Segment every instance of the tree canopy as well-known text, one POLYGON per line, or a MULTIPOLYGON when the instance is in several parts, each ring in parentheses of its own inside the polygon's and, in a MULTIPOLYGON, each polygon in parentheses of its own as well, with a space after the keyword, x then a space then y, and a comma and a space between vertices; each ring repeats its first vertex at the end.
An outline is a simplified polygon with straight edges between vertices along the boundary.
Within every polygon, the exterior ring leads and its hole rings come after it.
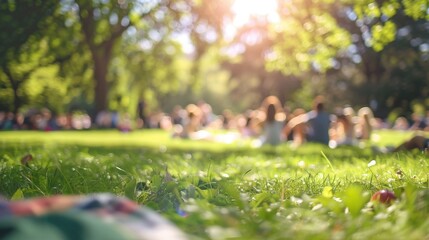
POLYGON ((217 106, 234 108, 239 111, 256 106, 266 95, 277 95, 283 103, 291 102, 300 97, 296 93, 308 91, 308 95, 326 94, 332 103, 371 106, 379 116, 385 117, 392 112, 402 114, 411 112, 415 104, 427 105, 429 75, 427 71, 429 59, 429 3, 425 0, 395 0, 385 1, 363 0, 290 0, 268 0, 263 4, 257 0, 223 0, 219 1, 199 0, 81 0, 43 1, 9 0, 0 2, 0 110, 17 112, 34 106, 45 105, 57 111, 79 109, 90 112, 94 116, 99 112, 106 110, 133 112, 139 99, 145 99, 152 108, 170 109, 176 104, 185 104, 218 95, 225 103, 211 103, 217 106))

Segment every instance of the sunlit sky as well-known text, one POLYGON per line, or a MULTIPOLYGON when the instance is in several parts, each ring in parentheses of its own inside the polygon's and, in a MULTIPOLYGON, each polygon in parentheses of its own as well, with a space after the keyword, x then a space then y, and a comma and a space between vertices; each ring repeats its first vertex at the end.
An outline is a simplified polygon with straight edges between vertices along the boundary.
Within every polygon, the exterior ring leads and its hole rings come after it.
POLYGON ((277 0, 235 0, 232 6, 232 11, 233 15, 232 23, 226 25, 224 29, 224 36, 227 41, 232 40, 235 36, 238 29, 251 21, 253 17, 261 18, 265 18, 269 21, 273 23, 278 22, 280 18, 277 12, 277 0))
MULTIPOLYGON (((241 27, 250 21, 251 21, 252 17, 260 17, 265 18, 269 21, 273 23, 278 22, 280 18, 277 12, 277 0, 235 0, 232 6, 232 11, 234 15, 232 23, 226 24, 224 31, 224 35, 225 39, 230 40, 236 35, 237 29, 241 27)), ((193 53, 194 48, 188 35, 184 34, 178 34, 177 39, 181 42, 184 49, 185 53, 193 53)))
POLYGON ((232 10, 235 16, 233 22, 233 24, 236 28, 245 24, 250 20, 252 16, 263 17, 267 17, 271 21, 277 21, 279 17, 277 13, 277 4, 276 0, 235 0, 232 7, 232 10))

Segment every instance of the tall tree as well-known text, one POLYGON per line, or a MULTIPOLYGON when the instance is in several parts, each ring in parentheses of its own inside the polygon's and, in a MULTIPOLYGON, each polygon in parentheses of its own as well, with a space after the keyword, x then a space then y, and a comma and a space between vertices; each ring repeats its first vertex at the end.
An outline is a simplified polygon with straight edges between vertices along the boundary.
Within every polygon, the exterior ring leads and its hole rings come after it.
POLYGON ((41 31, 45 26, 46 28, 47 20, 54 12, 58 5, 58 1, 50 0, 41 1, 27 0, 21 0, 19 1, 13 0, 7 1, 0 1, 0 65, 6 64, 20 54, 21 49, 31 37, 40 36, 41 31))
POLYGON ((43 37, 43 30, 50 22, 51 15, 53 15, 58 6, 58 2, 49 0, 45 1, 36 1, 28 0, 16 1, 13 0, 9 1, 0 1, 0 70, 3 74, 1 75, 7 80, 6 88, 10 87, 12 91, 13 103, 13 112, 17 113, 23 102, 24 95, 20 89, 23 84, 29 79, 32 73, 42 66, 45 66, 49 64, 40 51, 40 42, 43 37), (34 62, 34 54, 43 59, 34 62), (27 9, 33 9, 30 11, 27 9))
POLYGON ((413 12, 409 12, 411 5, 407 5, 405 1, 393 1, 379 2, 375 1, 369 6, 358 3, 339 5, 331 14, 337 21, 340 27, 347 30, 349 34, 353 37, 353 41, 347 51, 343 52, 339 58, 338 67, 329 72, 330 89, 337 89, 336 93, 342 92, 348 96, 349 102, 355 105, 372 105, 378 116, 386 117, 389 112, 399 107, 406 112, 410 111, 412 99, 424 98, 425 92, 424 82, 428 80, 421 71, 428 62, 424 58, 425 52, 420 50, 427 44, 428 38, 425 16, 421 9, 427 8, 420 0, 413 3, 413 12), (334 82, 341 82, 342 89, 334 87, 334 82))
POLYGON ((125 31, 132 27, 143 30, 147 30, 152 29, 151 34, 162 36, 163 27, 167 26, 167 21, 170 17, 168 11, 174 9, 175 0, 145 1, 141 0, 131 1, 122 1, 112 0, 108 1, 76 0, 75 3, 78 7, 77 14, 78 14, 84 41, 91 54, 93 66, 94 92, 95 113, 108 109, 108 99, 109 85, 107 77, 115 46, 121 39, 125 31))

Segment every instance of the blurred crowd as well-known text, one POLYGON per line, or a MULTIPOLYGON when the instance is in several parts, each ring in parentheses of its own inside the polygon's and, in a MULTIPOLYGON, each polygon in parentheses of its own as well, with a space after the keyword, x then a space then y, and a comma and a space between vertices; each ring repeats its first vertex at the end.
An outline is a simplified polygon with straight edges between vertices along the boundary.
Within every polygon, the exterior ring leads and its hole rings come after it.
POLYGON ((88 114, 80 113, 69 114, 61 115, 55 115, 49 110, 45 108, 41 109, 34 109, 30 110, 25 113, 19 113, 15 114, 11 112, 0 112, 0 130, 39 130, 46 131, 63 130, 74 129, 78 130, 83 129, 87 129, 91 128, 91 119, 88 114))
POLYGON ((56 115, 46 108, 29 110, 25 113, 14 114, 10 112, 0 112, 0 130, 39 130, 44 131, 67 130, 104 129, 117 129, 124 132, 142 128, 154 128, 163 129, 171 132, 172 137, 178 138, 201 139, 211 139, 215 137, 212 133, 217 130, 233 133, 235 138, 247 139, 251 138, 259 140, 261 145, 266 144, 276 145, 286 141, 290 141, 297 145, 313 141, 333 146, 342 145, 354 145, 360 140, 370 139, 372 131, 376 129, 389 128, 399 130, 429 130, 429 114, 425 116, 414 114, 408 118, 404 116, 399 117, 391 124, 374 117, 372 111, 368 106, 357 109, 348 106, 336 108, 333 113, 325 112, 323 97, 315 98, 313 109, 308 111, 301 108, 291 109, 283 106, 276 96, 268 96, 257 109, 249 109, 242 113, 234 113, 226 108, 221 114, 215 114, 209 104, 203 101, 183 107, 178 105, 170 112, 158 111, 145 115, 143 104, 139 104, 136 120, 128 114, 121 114, 117 112, 105 111, 101 112, 92 119, 87 113, 79 112, 56 115))

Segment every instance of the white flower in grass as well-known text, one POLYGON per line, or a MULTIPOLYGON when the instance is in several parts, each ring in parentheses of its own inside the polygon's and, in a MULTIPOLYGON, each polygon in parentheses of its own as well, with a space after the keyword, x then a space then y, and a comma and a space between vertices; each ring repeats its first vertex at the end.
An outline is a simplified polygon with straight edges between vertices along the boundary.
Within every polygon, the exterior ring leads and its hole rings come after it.
POLYGON ((323 205, 322 204, 318 204, 316 205, 310 210, 315 211, 316 211, 323 208, 323 205))
POLYGON ((292 203, 296 204, 297 205, 301 205, 303 203, 303 199, 296 197, 292 196, 290 199, 292 203))
POLYGON ((368 165, 369 168, 375 165, 376 165, 376 161, 374 160, 373 160, 369 162, 368 165))

